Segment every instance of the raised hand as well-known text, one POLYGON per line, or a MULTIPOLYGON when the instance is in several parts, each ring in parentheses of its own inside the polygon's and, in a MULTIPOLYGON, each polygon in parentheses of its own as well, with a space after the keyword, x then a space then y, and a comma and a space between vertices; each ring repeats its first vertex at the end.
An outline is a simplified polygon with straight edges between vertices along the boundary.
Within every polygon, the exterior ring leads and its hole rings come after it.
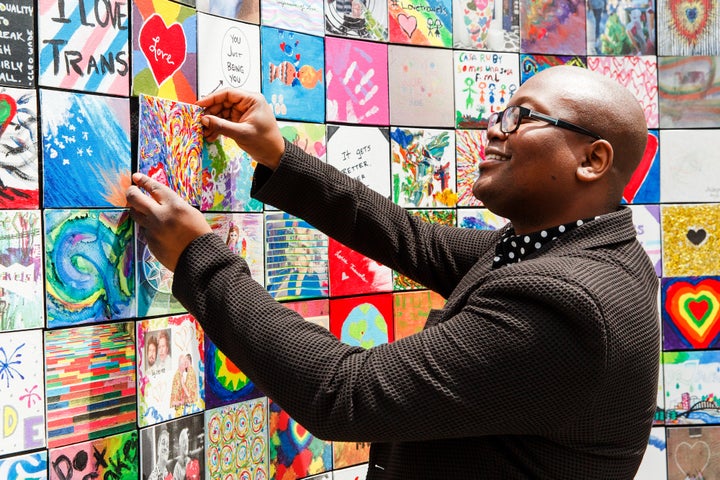
POLYGON ((200 121, 204 127, 204 137, 210 142, 215 141, 220 134, 231 138, 256 161, 274 170, 277 166, 285 149, 284 140, 280 132, 271 107, 261 94, 237 89, 224 89, 200 99, 196 104, 204 109, 204 114, 200 121))
POLYGON ((141 173, 134 173, 132 179, 135 185, 130 186, 126 192, 126 197, 132 218, 144 231, 149 249, 157 259, 169 270, 174 271, 179 257, 188 245, 196 238, 212 231, 203 214, 190 205, 168 187, 141 173), (141 191, 146 191, 149 196, 141 191))

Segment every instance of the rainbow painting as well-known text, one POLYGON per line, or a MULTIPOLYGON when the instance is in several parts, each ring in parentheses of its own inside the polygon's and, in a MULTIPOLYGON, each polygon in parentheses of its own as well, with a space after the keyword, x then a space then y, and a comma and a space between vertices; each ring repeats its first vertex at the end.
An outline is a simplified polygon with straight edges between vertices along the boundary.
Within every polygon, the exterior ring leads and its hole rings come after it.
POLYGON ((65 328, 45 331, 45 375, 47 402, 47 427, 48 447, 53 448, 96 439, 136 429, 136 368, 134 322, 121 322, 115 323, 65 328))

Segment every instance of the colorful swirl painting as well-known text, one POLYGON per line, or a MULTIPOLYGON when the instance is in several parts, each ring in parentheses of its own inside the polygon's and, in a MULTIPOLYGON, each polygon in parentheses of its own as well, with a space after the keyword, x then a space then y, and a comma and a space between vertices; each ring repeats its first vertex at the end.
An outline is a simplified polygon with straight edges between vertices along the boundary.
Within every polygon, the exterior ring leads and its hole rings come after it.
POLYGON ((45 269, 47 309, 47 326, 54 327, 129 318, 136 315, 135 295, 135 262, 133 244, 133 223, 127 210, 63 210, 45 210, 45 269))

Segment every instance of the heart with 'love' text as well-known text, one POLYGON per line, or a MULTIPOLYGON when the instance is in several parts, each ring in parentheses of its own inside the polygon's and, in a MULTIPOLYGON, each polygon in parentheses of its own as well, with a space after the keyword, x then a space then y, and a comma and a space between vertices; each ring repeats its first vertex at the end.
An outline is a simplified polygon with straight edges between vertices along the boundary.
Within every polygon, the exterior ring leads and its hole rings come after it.
POLYGON ((15 116, 17 111, 17 105, 13 97, 3 93, 0 93, 0 135, 2 135, 15 116))
POLYGON ((158 14, 153 14, 141 27, 139 35, 139 45, 148 62, 149 67, 158 86, 164 82, 180 69, 186 58, 187 45, 185 32, 180 24, 174 22, 169 28, 165 23, 162 17, 158 14))
POLYGON ((664 309, 667 317, 691 346, 695 348, 707 348, 716 340, 720 331, 720 280, 705 277, 696 281, 676 280, 667 287, 665 294, 664 309))

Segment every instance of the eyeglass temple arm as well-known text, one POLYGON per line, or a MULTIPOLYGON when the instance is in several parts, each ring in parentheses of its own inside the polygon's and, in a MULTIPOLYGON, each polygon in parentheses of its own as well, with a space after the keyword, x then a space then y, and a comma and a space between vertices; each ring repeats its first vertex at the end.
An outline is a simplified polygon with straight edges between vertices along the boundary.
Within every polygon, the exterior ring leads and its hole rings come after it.
POLYGON ((552 117, 543 114, 538 112, 531 111, 527 114, 531 118, 536 118, 547 122, 559 127, 571 130, 580 133, 588 135, 599 140, 603 139, 598 135, 580 126, 552 117))

